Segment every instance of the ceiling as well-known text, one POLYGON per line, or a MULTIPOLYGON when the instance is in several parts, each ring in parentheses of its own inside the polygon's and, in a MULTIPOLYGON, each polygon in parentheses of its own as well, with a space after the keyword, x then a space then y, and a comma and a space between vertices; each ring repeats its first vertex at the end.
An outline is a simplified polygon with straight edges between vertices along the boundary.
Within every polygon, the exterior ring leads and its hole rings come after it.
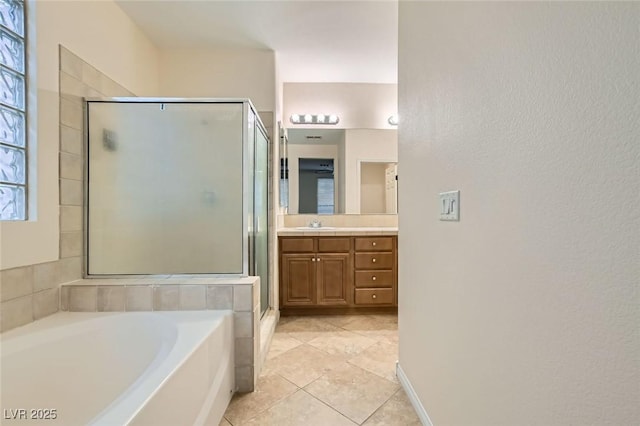
POLYGON ((115 0, 119 5, 159 48, 269 49, 275 51, 278 69, 283 82, 340 82, 397 83, 397 35, 398 9, 397 0, 357 1, 340 1, 274 0, 248 1, 186 0, 176 1, 154 0, 115 0))

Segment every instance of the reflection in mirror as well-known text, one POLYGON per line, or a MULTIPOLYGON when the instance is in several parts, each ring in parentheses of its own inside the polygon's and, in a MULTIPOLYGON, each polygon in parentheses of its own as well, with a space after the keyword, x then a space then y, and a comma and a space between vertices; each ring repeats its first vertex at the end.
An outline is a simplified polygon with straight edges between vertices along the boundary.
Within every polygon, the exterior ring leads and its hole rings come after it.
POLYGON ((281 158, 281 185, 289 187, 281 190, 281 194, 286 191, 288 195, 288 214, 295 214, 393 214, 397 213, 397 129, 286 129, 286 148, 286 158, 281 158))
POLYGON ((288 143, 287 140, 287 131, 282 126, 280 122, 278 122, 280 141, 279 151, 280 159, 280 177, 279 184, 280 206, 281 207, 286 209, 289 204, 289 170, 287 152, 288 143))
POLYGON ((311 167, 320 168, 319 162, 305 161, 315 159, 325 164, 331 164, 333 181, 333 198, 334 202, 332 212, 327 214, 344 213, 344 194, 342 188, 344 188, 341 154, 344 149, 345 130, 327 129, 316 130, 306 129, 288 129, 288 145, 287 150, 288 156, 287 161, 289 165, 289 214, 308 212, 316 213, 309 204, 313 204, 314 194, 308 195, 309 192, 317 192, 307 190, 311 184, 309 176, 311 167))
POLYGON ((397 214, 397 163, 375 162, 360 162, 360 214, 379 214, 384 213, 393 214, 397 214))
POLYGON ((298 213, 303 214, 333 214, 335 209, 335 196, 336 198, 334 175, 334 160, 330 158, 300 158, 298 170, 299 186, 299 196, 298 194, 299 206, 298 213))

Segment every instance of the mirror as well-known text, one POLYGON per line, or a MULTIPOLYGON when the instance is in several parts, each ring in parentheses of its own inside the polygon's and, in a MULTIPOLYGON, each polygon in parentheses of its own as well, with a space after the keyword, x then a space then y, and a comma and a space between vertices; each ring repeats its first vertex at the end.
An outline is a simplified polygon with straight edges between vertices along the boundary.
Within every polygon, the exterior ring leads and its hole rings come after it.
POLYGON ((288 195, 288 214, 397 214, 397 129, 310 129, 290 128, 285 130, 286 137, 280 139, 286 146, 280 149, 287 154, 281 157, 280 185, 281 201, 283 192, 288 195))
POLYGON ((287 152, 287 148, 288 144, 287 139, 287 131, 282 127, 281 122, 278 122, 279 140, 280 173, 279 188, 279 206, 285 209, 289 206, 289 197, 288 193, 289 189, 289 174, 287 152))

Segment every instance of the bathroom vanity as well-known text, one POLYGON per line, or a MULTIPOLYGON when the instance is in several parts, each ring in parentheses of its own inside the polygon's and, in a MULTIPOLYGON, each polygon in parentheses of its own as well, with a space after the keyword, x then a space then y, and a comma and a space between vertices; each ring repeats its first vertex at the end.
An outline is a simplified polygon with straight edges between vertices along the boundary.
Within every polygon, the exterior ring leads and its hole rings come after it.
POLYGON ((345 313, 381 311, 392 312, 397 311, 397 231, 386 231, 375 234, 366 228, 338 229, 338 231, 297 231, 292 230, 280 232, 279 240, 280 286, 280 309, 282 314, 327 313, 345 313))

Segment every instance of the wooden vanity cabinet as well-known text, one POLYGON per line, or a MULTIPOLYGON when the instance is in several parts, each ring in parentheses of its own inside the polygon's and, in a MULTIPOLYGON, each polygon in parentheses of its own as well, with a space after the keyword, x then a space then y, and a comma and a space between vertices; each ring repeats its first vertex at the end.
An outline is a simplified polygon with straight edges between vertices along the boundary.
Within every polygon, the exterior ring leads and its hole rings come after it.
POLYGON ((279 237, 280 257, 280 306, 284 313, 289 309, 300 313, 300 308, 307 308, 311 311, 317 311, 322 308, 335 308, 339 311, 375 308, 395 308, 397 304, 397 236, 355 236, 351 237, 323 236, 279 237))
POLYGON ((281 262, 280 267, 280 307, 329 306, 347 306, 352 303, 351 288, 351 239, 347 237, 289 237, 280 239, 281 262))
POLYGON ((355 243, 355 294, 354 303, 358 306, 372 306, 397 305, 397 269, 396 238, 392 236, 354 237, 355 243))

